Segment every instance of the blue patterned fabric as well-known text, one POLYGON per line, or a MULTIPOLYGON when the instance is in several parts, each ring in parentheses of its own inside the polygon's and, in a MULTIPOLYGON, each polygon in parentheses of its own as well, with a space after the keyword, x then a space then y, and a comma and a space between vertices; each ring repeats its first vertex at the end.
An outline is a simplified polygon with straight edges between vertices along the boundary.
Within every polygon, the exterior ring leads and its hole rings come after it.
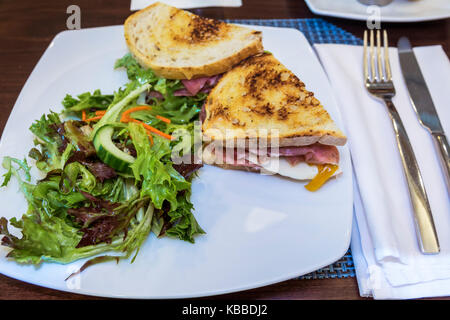
POLYGON ((305 36, 311 44, 320 43, 334 43, 347 44, 362 45, 362 40, 350 33, 329 23, 322 19, 318 18, 311 19, 281 19, 259 20, 255 19, 241 20, 225 20, 226 22, 235 23, 279 27, 294 28, 300 30, 305 36))
MULTIPOLYGON (((255 19, 243 20, 225 20, 225 22, 254 25, 279 27, 294 28, 300 30, 305 36, 311 44, 320 43, 334 43, 345 44, 362 45, 362 40, 350 33, 329 23, 322 19, 318 18, 312 19, 281 19, 259 20, 255 19)), ((297 279, 313 279, 340 278, 355 277, 355 270, 350 248, 343 257, 334 263, 326 267, 317 270, 311 273, 302 276, 297 279)))

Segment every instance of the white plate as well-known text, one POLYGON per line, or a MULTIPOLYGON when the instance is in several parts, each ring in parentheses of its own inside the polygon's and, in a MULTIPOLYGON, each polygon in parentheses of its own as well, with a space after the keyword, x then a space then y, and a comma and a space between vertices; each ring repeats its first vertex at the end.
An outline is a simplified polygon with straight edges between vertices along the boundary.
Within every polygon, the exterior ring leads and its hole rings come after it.
MULTIPOLYGON (((380 17, 382 22, 415 22, 444 19, 450 17, 450 0, 395 0, 388 5, 380 7, 380 17)), ((321 15, 365 21, 373 14, 373 11, 368 12, 369 6, 362 4, 356 0, 305 0, 308 6, 313 13, 321 15)))
MULTIPOLYGON (((352 216, 352 175, 348 148, 344 146, 341 150, 343 174, 340 178, 329 182, 317 193, 306 192, 303 183, 277 177, 204 166, 193 183, 192 198, 195 208, 195 215, 207 234, 196 238, 195 244, 167 238, 157 239, 152 235, 146 240, 133 264, 126 261, 106 263, 90 267, 79 276, 65 282, 67 276, 82 265, 84 260, 67 265, 45 264, 38 267, 17 264, 4 258, 8 251, 7 247, 0 247, 0 272, 8 276, 45 287, 91 295, 136 298, 165 298, 194 297, 226 293, 258 287, 293 278, 330 264, 343 256, 349 246, 352 216)), ((21 92, 4 130, 0 145, 0 157, 7 155, 23 158, 32 146, 32 134, 27 130, 32 122, 50 109, 61 110, 61 101, 67 93, 76 94, 100 88, 104 93, 111 93, 127 81, 125 71, 113 70, 114 61, 128 52, 123 37, 123 26, 114 26, 73 31, 64 31, 56 36, 33 71, 21 92)), ((323 103, 342 129, 343 125, 325 73, 303 34, 293 29, 258 27, 253 28, 263 31, 264 46, 305 82, 323 103)), ((19 193, 17 183, 13 181, 0 191, 1 213, 7 217, 19 216, 27 210, 24 197, 19 193)))
MULTIPOLYGON (((165 0, 161 1, 168 5, 174 6, 174 7, 182 9, 204 8, 207 7, 238 7, 242 6, 242 0, 188 0, 190 1, 182 0, 165 0)), ((139 10, 144 8, 158 1, 159 0, 131 0, 130 9, 132 11, 139 10)))

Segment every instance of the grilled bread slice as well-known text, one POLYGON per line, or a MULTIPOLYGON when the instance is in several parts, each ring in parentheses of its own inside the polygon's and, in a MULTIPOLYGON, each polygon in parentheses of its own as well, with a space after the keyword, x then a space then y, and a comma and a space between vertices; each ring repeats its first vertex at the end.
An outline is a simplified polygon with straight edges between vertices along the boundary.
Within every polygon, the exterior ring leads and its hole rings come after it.
POLYGON ((272 54, 264 53, 246 59, 241 62, 223 76, 209 94, 204 106, 206 115, 202 125, 203 138, 207 141, 222 141, 223 145, 230 144, 236 145, 237 140, 244 141, 262 136, 260 132, 264 132, 268 142, 273 138, 279 139, 279 146, 299 146, 310 145, 317 142, 322 144, 339 146, 346 144, 346 137, 336 125, 314 94, 305 88, 305 84, 275 58, 272 54))
POLYGON ((124 24, 125 38, 130 51, 141 65, 152 69, 159 76, 170 79, 189 79, 216 75, 231 69, 233 65, 250 56, 263 51, 261 32, 216 20, 201 17, 183 10, 157 2, 131 15, 124 24))

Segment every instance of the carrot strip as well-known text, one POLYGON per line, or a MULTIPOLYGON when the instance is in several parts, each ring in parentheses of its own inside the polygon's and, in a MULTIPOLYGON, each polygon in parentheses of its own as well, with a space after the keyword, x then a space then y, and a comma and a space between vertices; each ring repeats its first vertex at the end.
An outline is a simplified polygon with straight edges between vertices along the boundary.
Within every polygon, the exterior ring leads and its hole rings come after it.
MULTIPOLYGON (((137 111, 146 110, 150 110, 151 108, 152 107, 142 105, 144 106, 138 106, 131 108, 127 110, 122 113, 120 121, 123 122, 134 122, 143 125, 146 130, 151 132, 148 131, 148 135, 151 141, 152 146, 153 144, 153 138, 150 133, 150 132, 157 134, 167 139, 172 140, 173 138, 172 136, 165 133, 153 127, 148 125, 141 121, 134 119, 130 117, 130 114, 137 111)), ((170 119, 160 116, 155 116, 162 121, 169 123, 171 122, 170 119)))
POLYGON ((142 124, 144 127, 146 129, 152 132, 153 133, 160 135, 160 136, 165 138, 169 140, 172 140, 173 138, 172 136, 165 133, 155 128, 140 121, 135 119, 130 118, 129 120, 136 123, 142 124))
POLYGON ((148 131, 147 130, 147 134, 150 140, 152 147, 154 143, 154 142, 153 138, 150 132, 148 131))
POLYGON ((120 122, 128 122, 129 116, 130 113, 143 110, 149 110, 152 108, 148 106, 137 106, 132 108, 131 108, 123 112, 121 118, 120 122))
POLYGON ((171 123, 171 120, 167 118, 157 115, 156 114, 156 118, 160 120, 169 124, 171 123))
POLYGON ((104 116, 97 116, 87 119, 85 119, 86 122, 98 120, 102 118, 104 116))
POLYGON ((173 140, 174 138, 172 136, 165 133, 159 130, 144 123, 145 124, 143 124, 145 128, 153 133, 160 135, 160 136, 169 140, 173 140))
POLYGON ((106 112, 106 110, 98 110, 100 111, 95 111, 95 113, 97 116, 104 115, 106 112))
POLYGON ((120 122, 124 122, 125 123, 130 122, 130 118, 131 117, 127 116, 122 115, 120 121, 120 122))
POLYGON ((86 121, 86 114, 85 110, 82 110, 82 121, 86 121))

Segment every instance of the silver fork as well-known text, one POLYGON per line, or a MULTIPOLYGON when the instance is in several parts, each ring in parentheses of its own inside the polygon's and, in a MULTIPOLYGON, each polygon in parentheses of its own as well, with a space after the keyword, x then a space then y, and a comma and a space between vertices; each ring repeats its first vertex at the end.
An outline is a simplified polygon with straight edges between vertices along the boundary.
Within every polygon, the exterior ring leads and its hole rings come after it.
POLYGON ((389 113, 396 136, 398 146, 414 212, 414 216, 417 238, 421 252, 425 254, 434 254, 439 253, 440 248, 427 196, 419 168, 412 148, 406 131, 399 115, 392 101, 396 93, 392 79, 388 48, 388 39, 386 30, 383 31, 383 42, 384 52, 382 55, 381 44, 381 32, 377 29, 376 36, 376 52, 375 54, 374 35, 374 31, 370 29, 370 45, 368 49, 368 33, 366 29, 364 33, 364 51, 363 62, 365 86, 369 93, 379 99, 383 100, 389 113))

